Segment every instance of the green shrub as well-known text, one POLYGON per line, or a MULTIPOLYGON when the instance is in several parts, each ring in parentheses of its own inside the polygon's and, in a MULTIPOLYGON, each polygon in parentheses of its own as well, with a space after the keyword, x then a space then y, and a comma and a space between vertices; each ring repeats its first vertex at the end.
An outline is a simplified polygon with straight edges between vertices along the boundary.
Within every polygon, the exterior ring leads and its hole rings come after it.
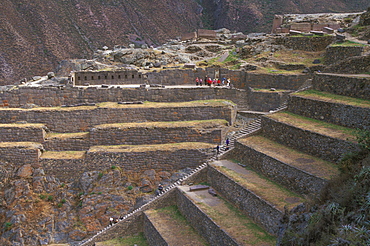
POLYGON ((127 187, 128 190, 132 190, 133 189, 133 185, 132 187, 131 185, 127 187))
POLYGON ((5 231, 9 230, 12 226, 13 224, 10 222, 5 222, 3 226, 5 231))
POLYGON ((40 193, 39 198, 43 200, 44 199, 46 198, 46 195, 42 194, 41 195, 40 193))
POLYGON ((52 195, 49 195, 47 198, 48 201, 53 201, 53 199, 54 199, 52 195))

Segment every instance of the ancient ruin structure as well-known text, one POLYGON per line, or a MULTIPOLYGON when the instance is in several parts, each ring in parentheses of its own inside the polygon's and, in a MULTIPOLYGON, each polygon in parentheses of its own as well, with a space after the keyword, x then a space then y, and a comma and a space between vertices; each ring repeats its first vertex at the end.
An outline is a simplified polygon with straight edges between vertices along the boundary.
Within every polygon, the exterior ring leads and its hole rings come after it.
POLYGON ((115 238, 143 234, 149 245, 180 245, 186 241, 190 245, 243 245, 248 241, 258 241, 265 245, 275 245, 276 239, 284 230, 281 223, 283 217, 320 192, 330 179, 339 173, 337 164, 347 152, 360 150, 351 130, 356 129, 370 130, 370 86, 369 65, 366 45, 358 45, 353 48, 326 45, 334 42, 333 36, 320 37, 304 37, 303 41, 294 37, 278 37, 273 44, 303 51, 325 51, 326 63, 309 67, 299 64, 280 63, 275 65, 286 71, 298 69, 301 73, 259 73, 244 69, 228 69, 217 66, 202 68, 174 68, 144 73, 135 70, 89 71, 75 71, 72 76, 72 83, 48 84, 47 78, 44 85, 28 83, 6 87, 0 94, 0 151, 2 166, 0 184, 4 186, 4 205, 17 212, 4 214, 9 222, 3 237, 6 243, 21 241, 24 245, 62 243, 89 245, 115 238), (195 77, 215 76, 231 78, 232 85, 195 86, 195 77), (184 219, 180 221, 167 216, 165 209, 175 209, 184 219), (21 227, 27 222, 40 225, 37 229, 21 227), (176 170, 191 169, 186 175, 177 176, 176 170), (36 216, 27 218, 27 211, 42 211, 36 216), (343 69, 342 60, 346 60, 347 74, 339 74, 343 69), (108 217, 112 215, 119 217, 111 225, 108 217), (160 183, 164 184, 163 191, 154 189, 160 183), (137 178, 137 183, 132 182, 130 175, 137 178), (182 238, 176 228, 185 233, 182 238), (137 203, 129 203, 128 196, 137 203))

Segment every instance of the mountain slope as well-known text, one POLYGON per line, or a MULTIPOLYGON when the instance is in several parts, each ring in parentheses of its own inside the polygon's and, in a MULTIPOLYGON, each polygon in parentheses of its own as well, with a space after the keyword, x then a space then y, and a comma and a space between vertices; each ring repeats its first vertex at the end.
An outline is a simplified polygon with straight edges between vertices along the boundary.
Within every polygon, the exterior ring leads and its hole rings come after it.
POLYGON ((151 45, 159 45, 168 39, 173 38, 200 28, 216 29, 224 27, 233 30, 245 32, 270 32, 273 14, 284 13, 341 12, 364 11, 370 4, 370 0, 362 0, 346 1, 342 0, 320 1, 296 0, 298 1, 282 0, 275 1, 267 0, 260 1, 254 0, 133 0, 128 1, 118 0, 51 0, 47 1, 35 0, 3 0, 0 9, 0 84, 13 84, 22 78, 37 75, 44 75, 48 72, 54 70, 60 60, 75 58, 89 58, 94 50, 105 45, 111 47, 117 44, 126 45, 133 42, 144 43, 151 45))

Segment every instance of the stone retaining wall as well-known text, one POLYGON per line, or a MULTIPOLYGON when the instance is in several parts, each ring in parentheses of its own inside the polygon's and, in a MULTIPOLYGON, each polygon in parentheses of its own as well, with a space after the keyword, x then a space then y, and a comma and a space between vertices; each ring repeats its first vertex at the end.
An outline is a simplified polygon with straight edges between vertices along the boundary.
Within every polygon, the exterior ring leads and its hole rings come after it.
POLYGON ((180 191, 182 190, 176 189, 177 197, 177 205, 179 210, 193 228, 197 231, 199 235, 203 236, 209 243, 211 245, 233 245, 238 246, 236 245, 240 245, 233 239, 223 230, 206 214, 197 207, 193 201, 184 194, 180 191))
POLYGON ((280 105, 279 106, 287 100, 288 96, 291 91, 278 92, 264 91, 254 91, 250 94, 249 98, 251 107, 248 109, 251 111, 269 112, 272 109, 277 109, 276 105, 280 105))
MULTIPOLYGON (((103 170, 101 169, 93 169, 85 160, 80 158, 78 159, 52 159, 40 158, 39 162, 42 167, 47 175, 52 175, 58 178, 62 182, 74 182, 81 177, 84 172, 96 170, 103 170)), ((106 168, 109 166, 108 164, 106 168)))
POLYGON ((278 183, 283 185, 289 189, 303 195, 304 194, 318 194, 325 185, 326 185, 327 181, 323 179, 317 177, 304 171, 297 168, 258 151, 235 140, 235 147, 232 152, 232 158, 240 162, 249 166, 273 180, 278 183))
POLYGON ((292 126, 287 124, 281 123, 273 119, 262 116, 262 135, 265 137, 284 145, 309 154, 330 162, 339 162, 342 157, 347 153, 359 151, 359 146, 355 143, 323 135, 317 133, 292 126))
POLYGON ((245 82, 235 85, 238 88, 249 88, 249 87, 253 88, 268 89, 273 88, 281 90, 296 90, 305 83, 306 79, 310 79, 310 76, 306 74, 293 75, 277 74, 268 74, 250 73, 246 73, 245 78, 245 82))
MULTIPOLYGON (((259 74, 247 73, 243 71, 228 72, 223 69, 219 69, 219 72, 222 77, 230 78, 234 87, 239 89, 231 89, 224 87, 211 87, 205 86, 193 88, 157 88, 153 87, 147 88, 117 88, 117 86, 107 88, 95 87, 53 87, 31 88, 23 87, 2 92, 0 95, 0 106, 5 105, 4 102, 11 107, 21 107, 27 104, 34 104, 44 107, 51 107, 65 105, 76 105, 84 103, 114 102, 129 101, 177 102, 198 100, 221 99, 231 100, 241 108, 247 108, 255 106, 254 100, 248 100, 250 92, 248 88, 270 88, 294 90, 304 83, 308 77, 307 75, 291 75, 259 74)), ((184 84, 182 78, 179 78, 179 83, 184 84)), ((277 108, 279 102, 276 102, 273 108, 277 108)), ((258 94, 253 97, 262 96, 266 96, 263 94, 258 94)), ((268 111, 272 108, 267 108, 263 111, 268 111)), ((198 76, 202 78, 207 74, 201 75, 198 76)), ((193 80, 197 75, 195 72, 193 80)), ((188 84, 194 85, 194 82, 188 84)))
POLYGON ((263 200, 222 173, 215 168, 209 165, 208 170, 208 181, 212 187, 220 193, 224 197, 229 201, 233 203, 239 210, 246 214, 250 217, 257 223, 261 225, 266 231, 272 234, 277 235, 279 230, 279 224, 282 217, 283 213, 270 204, 263 200))
POLYGON ((17 166, 21 166, 26 164, 30 164, 34 167, 38 167, 39 165, 39 156, 41 155, 41 151, 40 151, 42 148, 41 144, 29 142, 22 142, 24 143, 19 142, 17 143, 11 144, 10 145, 8 141, 7 143, 0 143, 0 155, 1 159, 16 164, 17 166))
POLYGON ((331 74, 317 73, 314 77, 312 83, 313 89, 339 95, 357 98, 365 99, 370 100, 370 75, 343 75, 331 74))
POLYGON ((43 143, 46 132, 45 134, 45 126, 41 124, 14 124, 10 125, 6 124, 0 124, 0 142, 36 142, 43 143))
MULTIPOLYGON (((163 150, 140 150, 130 149, 134 146, 127 146, 120 149, 113 150, 108 148, 100 147, 94 147, 95 151, 87 151, 85 158, 67 159, 57 159, 41 158, 40 163, 48 175, 54 175, 63 182, 73 182, 85 172, 97 170, 105 170, 114 166, 122 168, 124 170, 136 172, 141 172, 152 169, 170 171, 183 169, 189 167, 194 168, 205 162, 215 154, 213 150, 213 145, 202 143, 198 143, 201 147, 197 148, 197 143, 193 142, 194 149, 187 149, 179 147, 175 144, 173 148, 166 150, 163 144, 163 150), (204 149, 204 145, 210 146, 208 149, 204 149), (129 149, 129 152, 124 150, 129 149)), ((11 161, 23 158, 21 150, 16 149, 19 156, 15 155, 9 156, 7 160, 11 161)), ((12 153, 8 148, 3 151, 8 155, 12 153)), ((25 164, 30 163, 23 160, 19 164, 25 164)))
POLYGON ((161 246, 166 246, 168 245, 166 241, 161 235, 151 221, 147 214, 144 211, 143 227, 144 235, 148 244, 150 245, 161 246))
POLYGON ((364 47, 362 46, 329 46, 326 48, 325 57, 325 64, 328 65, 343 61, 347 58, 354 56, 359 56, 363 53, 364 47))
POLYGON ((341 125, 346 127, 370 130, 370 106, 368 108, 329 102, 316 100, 312 100, 302 97, 298 95, 290 95, 288 103, 288 107, 290 112, 310 118, 320 120, 334 124, 341 125))
POLYGON ((153 108, 149 107, 127 108, 93 108, 89 109, 76 107, 71 109, 43 109, 27 110, 15 109, 11 110, 7 109, 0 109, 0 123, 12 123, 18 121, 25 121, 29 123, 44 123, 51 131, 58 132, 85 132, 90 128, 96 125, 105 124, 131 122, 162 121, 181 121, 196 120, 225 119, 232 125, 236 115, 236 110, 232 105, 218 106, 205 106, 183 107, 173 107, 153 108))
POLYGON ((336 38, 332 35, 327 35, 321 37, 317 36, 309 37, 302 36, 298 36, 294 37, 294 36, 279 37, 275 39, 275 44, 279 45, 283 45, 289 49, 297 50, 312 51, 320 51, 325 50, 326 47, 334 42, 336 38))
POLYGON ((43 143, 45 150, 50 151, 87 151, 91 146, 91 144, 89 138, 77 139, 79 138, 52 138, 50 139, 46 139, 43 143))
POLYGON ((156 144, 168 143, 191 142, 203 142, 212 143, 216 145, 221 143, 222 135, 223 137, 222 129, 205 129, 203 130, 190 127, 157 127, 132 127, 126 128, 112 127, 106 128, 94 127, 90 133, 90 141, 91 145, 117 145, 124 144, 133 145, 156 144))

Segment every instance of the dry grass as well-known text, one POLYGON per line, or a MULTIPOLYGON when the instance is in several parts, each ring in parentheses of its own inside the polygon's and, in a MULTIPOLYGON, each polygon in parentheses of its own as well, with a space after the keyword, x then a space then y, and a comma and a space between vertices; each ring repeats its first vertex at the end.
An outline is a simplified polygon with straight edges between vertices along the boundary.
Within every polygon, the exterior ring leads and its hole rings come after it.
POLYGON ((46 139, 57 139, 55 138, 62 139, 71 139, 75 138, 82 139, 86 138, 89 133, 90 132, 86 132, 68 133, 53 133, 51 132, 47 134, 46 139))
POLYGON ((370 108, 370 100, 367 100, 349 97, 338 95, 332 94, 325 92, 313 90, 307 90, 305 91, 299 92, 292 95, 294 95, 303 96, 310 99, 319 100, 327 102, 344 104, 361 107, 366 108, 370 108))
POLYGON ((217 202, 217 205, 211 205, 201 202, 196 202, 197 206, 216 222, 224 230, 235 239, 241 245, 252 245, 259 246, 276 245, 275 238, 269 235, 249 218, 236 209, 229 203, 226 200, 218 198, 219 202, 217 202))
POLYGON ((288 112, 278 112, 280 113, 271 114, 265 117, 274 119, 278 121, 298 127, 302 129, 307 130, 335 138, 343 140, 347 140, 349 141, 356 142, 355 139, 354 130, 349 128, 343 127, 336 125, 327 123, 322 121, 316 120, 301 116, 288 112))
POLYGON ((1 129, 2 127, 6 127, 23 128, 44 128, 45 126, 44 124, 34 123, 12 123, 8 124, 0 124, 1 129))
POLYGON ((156 122, 128 123, 124 123, 104 124, 95 126, 95 128, 109 128, 113 127, 118 128, 152 128, 156 127, 161 128, 185 127, 202 128, 211 128, 227 126, 228 124, 229 123, 225 120, 221 119, 217 119, 213 120, 207 120, 187 121, 183 121, 161 122, 156 122))
POLYGON ((86 151, 46 151, 42 154, 41 158, 44 159, 83 159, 85 156, 86 151))
POLYGON ((25 148, 28 149, 39 149, 41 148, 41 144, 40 143, 30 142, 0 142, 0 147, 4 148, 9 147, 25 148))
POLYGON ((139 152, 160 151, 176 151, 182 149, 190 150, 193 149, 204 149, 215 148, 214 144, 205 143, 199 142, 183 142, 181 143, 158 144, 154 145, 123 145, 101 146, 94 146, 90 148, 89 152, 139 152))
POLYGON ((184 216, 179 211, 176 206, 172 206, 154 210, 150 210, 145 212, 148 216, 157 229, 165 239, 170 245, 181 242, 181 245, 194 246, 202 246, 207 245, 205 241, 190 225, 186 220, 184 216))

